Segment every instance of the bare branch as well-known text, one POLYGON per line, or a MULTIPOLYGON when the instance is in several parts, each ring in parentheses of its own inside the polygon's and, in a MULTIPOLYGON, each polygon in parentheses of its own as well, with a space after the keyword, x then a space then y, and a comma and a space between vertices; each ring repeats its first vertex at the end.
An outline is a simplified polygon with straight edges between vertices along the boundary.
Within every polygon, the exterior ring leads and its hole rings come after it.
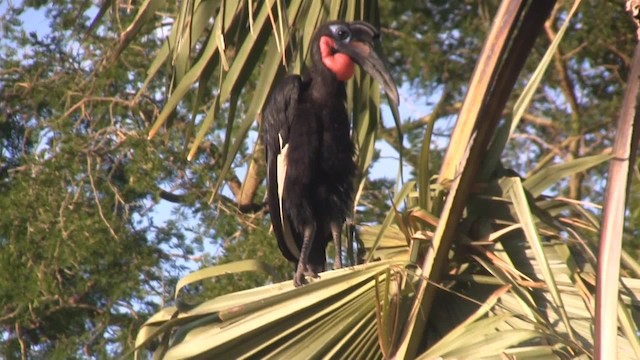
POLYGON ((161 199, 174 203, 184 203, 187 196, 182 194, 175 194, 165 190, 161 189, 159 191, 159 195, 161 199))
POLYGON ((554 122, 550 119, 537 116, 530 113, 525 112, 523 115, 523 120, 530 123, 557 131, 559 130, 559 126, 554 122))
POLYGON ((87 156, 87 171, 90 181, 98 211, 101 218, 108 228, 112 236, 117 240, 119 240, 118 237, 108 221, 107 220, 104 215, 100 201, 99 202, 98 192, 96 188, 92 174, 91 165, 91 160, 90 156, 87 156))

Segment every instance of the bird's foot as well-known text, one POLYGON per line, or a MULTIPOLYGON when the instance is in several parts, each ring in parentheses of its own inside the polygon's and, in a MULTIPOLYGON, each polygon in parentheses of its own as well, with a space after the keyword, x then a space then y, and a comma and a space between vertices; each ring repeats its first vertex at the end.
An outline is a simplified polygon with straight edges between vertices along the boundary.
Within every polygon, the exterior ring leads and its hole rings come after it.
POLYGON ((297 269, 296 273, 294 277, 294 286, 299 287, 308 283, 306 277, 313 279, 319 279, 320 277, 316 269, 309 265, 305 266, 301 266, 299 265, 297 269))
POLYGON ((304 275, 310 278, 315 279, 319 279, 320 277, 316 271, 311 270, 307 269, 308 270, 304 272, 304 275))
POLYGON ((307 284, 307 281, 305 277, 305 273, 303 272, 296 271, 293 282, 295 287, 299 287, 304 285, 307 284))
POLYGON ((324 267, 322 266, 315 265, 311 264, 307 264, 305 268, 305 274, 310 277, 313 278, 319 278, 319 277, 318 273, 324 271, 324 267))

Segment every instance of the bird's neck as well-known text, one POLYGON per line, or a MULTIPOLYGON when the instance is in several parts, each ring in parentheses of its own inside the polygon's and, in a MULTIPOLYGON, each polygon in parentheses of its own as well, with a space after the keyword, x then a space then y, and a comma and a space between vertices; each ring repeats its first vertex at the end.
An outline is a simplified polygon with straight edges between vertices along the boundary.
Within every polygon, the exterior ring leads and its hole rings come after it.
POLYGON ((337 98, 346 99, 345 83, 337 79, 335 75, 329 70, 322 66, 318 66, 313 72, 313 77, 311 78, 310 89, 313 98, 318 100, 329 99, 335 99, 337 98))

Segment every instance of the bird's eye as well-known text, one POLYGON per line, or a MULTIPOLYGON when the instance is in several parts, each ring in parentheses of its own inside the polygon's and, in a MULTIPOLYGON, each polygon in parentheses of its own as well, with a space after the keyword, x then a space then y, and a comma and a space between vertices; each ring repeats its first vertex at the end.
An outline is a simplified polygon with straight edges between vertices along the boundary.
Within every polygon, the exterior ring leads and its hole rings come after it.
POLYGON ((351 34, 348 28, 344 26, 340 25, 335 25, 331 27, 331 29, 336 39, 340 41, 344 41, 349 39, 351 35, 351 34))

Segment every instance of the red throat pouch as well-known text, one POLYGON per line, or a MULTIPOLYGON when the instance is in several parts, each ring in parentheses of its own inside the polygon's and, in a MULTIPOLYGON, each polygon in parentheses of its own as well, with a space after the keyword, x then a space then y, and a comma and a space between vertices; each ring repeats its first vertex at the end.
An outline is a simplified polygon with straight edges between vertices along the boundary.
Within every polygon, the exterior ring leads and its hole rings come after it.
POLYGON ((320 50, 323 64, 336 75, 339 81, 347 81, 353 76, 355 69, 354 63, 350 57, 344 54, 335 52, 335 42, 330 37, 322 36, 320 40, 320 50))

